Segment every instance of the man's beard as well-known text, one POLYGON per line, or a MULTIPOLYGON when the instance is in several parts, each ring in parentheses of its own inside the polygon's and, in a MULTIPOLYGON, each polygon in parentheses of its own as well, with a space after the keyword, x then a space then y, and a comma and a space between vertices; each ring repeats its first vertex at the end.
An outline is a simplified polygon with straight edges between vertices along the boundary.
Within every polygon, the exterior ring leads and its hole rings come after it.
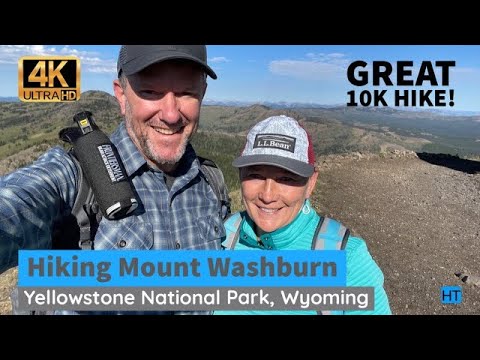
POLYGON ((139 123, 134 121, 130 105, 127 100, 126 105, 125 113, 126 125, 128 132, 134 139, 134 143, 140 147, 141 151, 146 158, 158 166, 166 165, 168 166, 172 166, 176 164, 180 161, 184 154, 189 141, 188 142, 188 138, 182 139, 182 143, 180 144, 179 149, 173 158, 167 159, 163 159, 160 155, 155 153, 154 146, 151 141, 148 137, 146 133, 142 133, 140 128, 139 123))

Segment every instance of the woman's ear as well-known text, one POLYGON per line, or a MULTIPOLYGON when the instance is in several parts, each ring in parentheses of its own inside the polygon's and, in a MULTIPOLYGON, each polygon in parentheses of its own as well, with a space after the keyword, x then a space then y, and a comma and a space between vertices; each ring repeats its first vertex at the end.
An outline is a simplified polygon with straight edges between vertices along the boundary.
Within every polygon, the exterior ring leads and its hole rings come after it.
POLYGON ((315 170, 311 177, 309 179, 307 184, 306 199, 310 198, 311 194, 315 188, 316 182, 317 182, 318 174, 319 174, 317 170, 315 170))

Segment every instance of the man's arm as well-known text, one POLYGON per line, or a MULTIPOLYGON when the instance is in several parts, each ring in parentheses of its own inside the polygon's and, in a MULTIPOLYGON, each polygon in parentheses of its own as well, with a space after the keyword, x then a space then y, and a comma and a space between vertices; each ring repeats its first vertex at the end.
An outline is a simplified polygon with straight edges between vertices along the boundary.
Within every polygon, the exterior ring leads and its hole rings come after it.
POLYGON ((75 165, 66 152, 61 147, 56 147, 44 154, 33 164, 0 178, 0 274, 11 267, 16 266, 18 262, 18 249, 47 249, 51 247, 51 233, 54 221, 70 211, 76 195, 76 186, 77 170, 75 165))
POLYGON ((349 315, 390 315, 391 312, 387 295, 383 286, 384 278, 382 271, 374 260, 369 252, 363 239, 354 237, 350 237, 346 246, 347 286, 368 287, 374 287, 374 298, 375 296, 374 311, 366 310, 346 311, 345 313, 349 315))

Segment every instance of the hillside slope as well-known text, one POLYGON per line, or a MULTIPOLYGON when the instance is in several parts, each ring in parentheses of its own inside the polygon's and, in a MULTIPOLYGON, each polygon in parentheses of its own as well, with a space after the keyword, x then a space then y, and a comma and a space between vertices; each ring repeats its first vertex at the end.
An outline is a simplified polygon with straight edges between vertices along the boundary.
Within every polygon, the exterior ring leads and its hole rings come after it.
POLYGON ((320 159, 321 171, 313 202, 320 212, 339 220, 365 239, 372 255, 384 272, 385 278, 385 287, 390 299, 392 310, 395 314, 480 314, 480 287, 463 282, 454 273, 461 272, 471 277, 480 275, 480 178, 480 162, 457 160, 458 168, 446 160, 447 167, 420 160, 415 153, 405 155, 394 155, 384 158, 376 156, 352 157, 331 156, 320 159), (440 301, 440 287, 446 285, 461 285, 463 289, 463 302, 459 305, 442 305, 440 301))

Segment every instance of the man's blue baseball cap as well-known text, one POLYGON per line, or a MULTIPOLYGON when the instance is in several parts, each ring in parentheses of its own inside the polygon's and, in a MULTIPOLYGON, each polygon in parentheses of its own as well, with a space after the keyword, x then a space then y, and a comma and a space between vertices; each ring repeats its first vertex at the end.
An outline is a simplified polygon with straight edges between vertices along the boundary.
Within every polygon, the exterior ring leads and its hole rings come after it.
POLYGON ((206 73, 213 79, 217 79, 217 74, 207 65, 207 51, 205 45, 122 45, 119 54, 117 65, 117 72, 118 76, 122 73, 128 76, 136 73, 146 68, 151 65, 162 61, 180 59, 192 61, 202 66, 206 73))

